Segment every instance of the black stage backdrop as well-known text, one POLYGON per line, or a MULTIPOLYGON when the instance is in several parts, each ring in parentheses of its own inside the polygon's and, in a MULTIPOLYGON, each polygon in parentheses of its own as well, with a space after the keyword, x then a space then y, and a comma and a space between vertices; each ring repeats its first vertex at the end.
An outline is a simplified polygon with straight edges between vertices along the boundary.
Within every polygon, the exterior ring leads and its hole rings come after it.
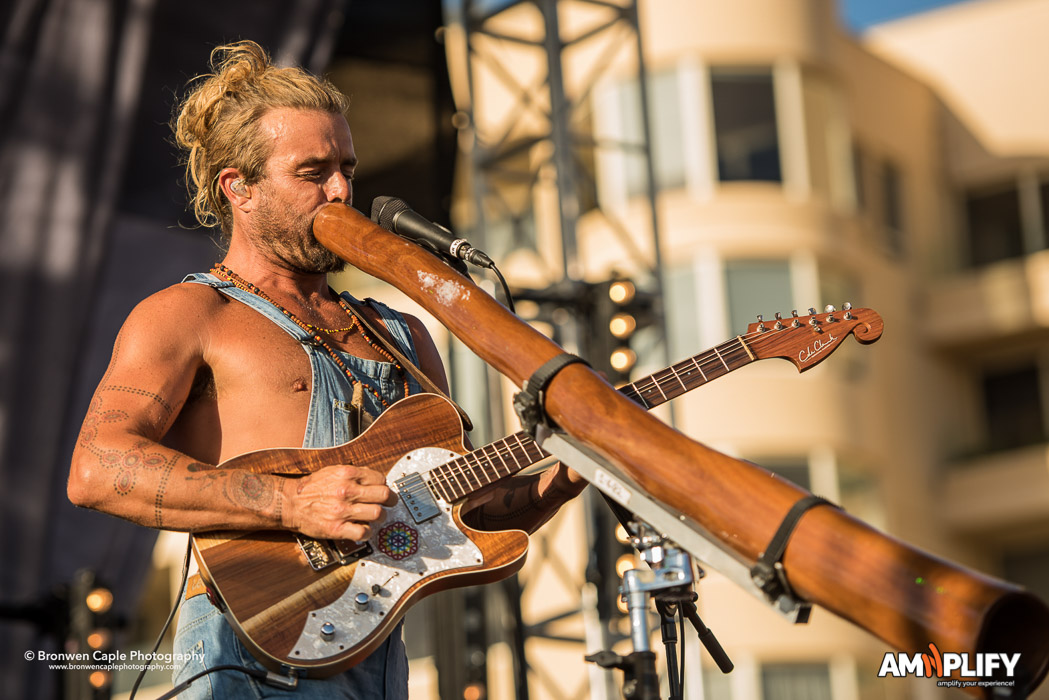
MULTIPOLYGON (((296 63, 323 73, 332 59, 354 53, 356 42, 370 35, 371 49, 362 44, 361 55, 375 61, 406 39, 405 25, 416 25, 413 64, 423 64, 439 82, 425 120, 442 119, 438 146, 430 145, 422 160, 435 165, 425 173, 414 167, 406 196, 423 191, 429 204, 415 207, 436 217, 446 207, 451 178, 450 92, 439 48, 431 46, 440 15, 439 2, 416 0, 378 3, 313 0, 257 0, 234 2, 199 0, 11 0, 0 4, 0 433, 0 685, 6 698, 50 698, 59 691, 57 674, 24 659, 26 650, 56 650, 56 643, 36 625, 13 618, 88 567, 113 589, 119 613, 132 616, 149 566, 156 532, 107 516, 74 508, 64 496, 70 453, 93 389, 105 369, 117 330, 132 307, 146 295, 179 281, 186 272, 206 269, 222 254, 207 232, 192 228, 181 171, 167 124, 189 77, 204 71, 211 48, 228 41, 249 37, 264 45, 281 63, 296 63)), ((380 167, 375 181, 394 187, 396 179, 380 167)), ((365 211, 371 199, 356 204, 365 211)))

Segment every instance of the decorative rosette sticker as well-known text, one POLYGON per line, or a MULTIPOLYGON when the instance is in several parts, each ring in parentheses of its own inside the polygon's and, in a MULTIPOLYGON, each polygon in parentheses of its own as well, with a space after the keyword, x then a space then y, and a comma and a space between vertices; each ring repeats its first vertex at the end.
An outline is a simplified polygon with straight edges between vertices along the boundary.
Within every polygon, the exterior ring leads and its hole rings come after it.
POLYGON ((381 553, 395 560, 400 560, 413 555, 418 551, 419 536, 417 531, 404 522, 398 521, 383 527, 378 534, 378 548, 381 553))

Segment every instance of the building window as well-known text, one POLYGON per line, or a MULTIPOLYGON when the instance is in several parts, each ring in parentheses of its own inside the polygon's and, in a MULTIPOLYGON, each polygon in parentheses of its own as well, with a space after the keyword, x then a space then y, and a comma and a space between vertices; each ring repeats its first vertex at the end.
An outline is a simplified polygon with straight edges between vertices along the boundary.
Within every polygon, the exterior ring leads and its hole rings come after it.
POLYGON ((782 182, 782 177, 772 74, 771 69, 736 70, 724 68, 713 68, 711 72, 711 94, 713 105, 715 135, 719 179, 724 182, 744 180, 782 182))
POLYGON ((667 325, 674 330, 670 334, 670 353, 672 362, 695 355, 700 347, 701 341, 696 311, 699 306, 696 286, 695 269, 690 265, 671 265, 666 267, 664 274, 664 295, 665 299, 664 310, 667 325))
POLYGON ((1034 364, 1002 371, 986 372, 982 379, 985 416, 989 447, 993 450, 1010 449, 1043 442, 1046 438, 1044 415, 1040 387, 1040 373, 1034 364))
POLYGON ((853 144, 852 155, 852 159, 855 203, 857 212, 862 212, 866 210, 868 201, 867 188, 867 179, 865 173, 865 165, 866 159, 865 154, 858 144, 853 144))
POLYGON ((970 263, 975 266, 983 265, 997 261, 1021 256, 1024 252, 1022 220, 1018 187, 1014 184, 1006 189, 989 192, 969 192, 966 197, 966 215, 968 230, 969 252, 970 263))
POLYGON ((899 168, 890 162, 885 162, 882 167, 881 177, 883 204, 883 222, 886 234, 886 242, 891 253, 900 256, 903 252, 904 212, 902 178, 899 168))
POLYGON ((825 664, 771 664, 763 666, 761 671, 762 693, 763 700, 828 700, 832 699, 829 667, 825 664))
POLYGON ((728 308, 729 330, 732 335, 745 333, 749 324, 755 322, 757 313, 771 319, 776 310, 785 313, 794 308, 790 267, 787 260, 729 260, 724 263, 727 304, 728 308))
MULTIPOLYGON (((683 187, 685 183, 685 154, 682 148, 683 132, 680 93, 678 87, 678 71, 649 73, 647 81, 651 137, 651 148, 657 188, 668 189, 683 187)), ((616 137, 626 143, 626 187, 628 196, 645 195, 648 190, 647 175, 643 154, 637 146, 643 143, 643 124, 638 80, 632 80, 616 86, 616 102, 621 119, 616 137)))

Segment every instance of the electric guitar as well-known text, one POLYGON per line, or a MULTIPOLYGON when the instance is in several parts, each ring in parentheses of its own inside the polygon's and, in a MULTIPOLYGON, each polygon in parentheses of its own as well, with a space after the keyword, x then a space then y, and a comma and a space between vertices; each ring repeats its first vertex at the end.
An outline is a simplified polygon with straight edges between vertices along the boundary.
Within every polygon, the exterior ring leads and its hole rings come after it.
MULTIPOLYGON (((400 498, 369 541, 362 542, 311 539, 288 531, 210 532, 193 534, 192 543, 201 574, 234 630, 259 661, 276 672, 290 666, 312 677, 325 677, 349 668, 375 650, 415 601, 443 589, 498 581, 521 568, 528 546, 528 534, 518 530, 491 532, 473 530, 460 520, 464 498, 549 456, 523 431, 468 452, 461 423, 453 404, 434 394, 417 394, 395 403, 356 439, 337 447, 270 449, 239 455, 218 466, 224 469, 244 469, 257 473, 305 475, 331 464, 349 464, 381 470, 400 498)), ((798 317, 750 324, 746 333, 619 389, 622 393, 648 410, 758 359, 785 358, 803 372, 823 361, 851 332, 865 345, 879 339, 884 325, 873 310, 846 307, 841 311, 798 317)))

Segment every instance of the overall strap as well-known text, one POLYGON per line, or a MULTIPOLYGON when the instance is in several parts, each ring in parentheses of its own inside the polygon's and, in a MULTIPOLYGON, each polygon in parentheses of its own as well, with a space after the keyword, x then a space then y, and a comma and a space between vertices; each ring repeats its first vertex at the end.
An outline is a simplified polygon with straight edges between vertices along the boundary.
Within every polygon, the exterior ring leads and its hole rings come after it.
POLYGON ((228 296, 248 306, 266 317, 284 330, 296 340, 301 343, 312 345, 316 344, 310 334, 292 321, 273 305, 260 297, 250 293, 235 286, 232 282, 223 280, 209 273, 193 273, 186 276, 181 282, 186 283, 195 283, 207 285, 228 296))
POLYGON ((433 393, 446 399, 456 408, 467 431, 473 430, 473 424, 467 413, 453 400, 430 380, 417 366, 418 359, 407 325, 402 316, 385 305, 370 298, 365 302, 377 311, 384 320, 393 322, 384 324, 395 337, 401 336, 398 340, 405 344, 415 357, 414 362, 406 357, 394 344, 387 341, 363 315, 352 306, 361 303, 345 292, 344 297, 351 301, 351 310, 358 321, 371 335, 379 343, 385 347, 393 356, 419 383, 426 392, 433 393))

